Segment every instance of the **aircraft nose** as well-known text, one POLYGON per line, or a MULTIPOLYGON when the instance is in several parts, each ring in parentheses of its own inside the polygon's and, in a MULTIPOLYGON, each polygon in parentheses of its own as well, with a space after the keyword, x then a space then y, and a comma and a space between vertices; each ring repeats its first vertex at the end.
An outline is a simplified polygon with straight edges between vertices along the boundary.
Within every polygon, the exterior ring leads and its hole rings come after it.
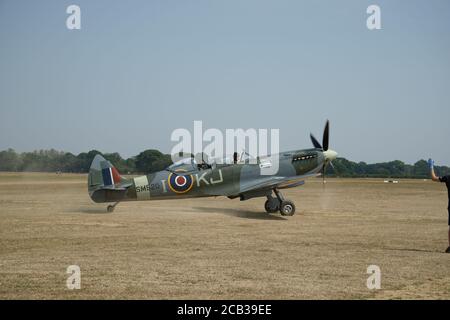
POLYGON ((323 152, 325 159, 329 161, 335 160, 337 158, 338 154, 336 151, 329 149, 328 150, 323 152))

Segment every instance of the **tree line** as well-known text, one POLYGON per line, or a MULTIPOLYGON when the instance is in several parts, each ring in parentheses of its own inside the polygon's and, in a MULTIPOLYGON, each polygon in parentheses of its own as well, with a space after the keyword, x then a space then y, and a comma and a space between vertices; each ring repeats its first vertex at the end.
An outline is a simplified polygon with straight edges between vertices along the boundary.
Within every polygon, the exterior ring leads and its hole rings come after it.
MULTIPOLYGON (((121 157, 119 153, 102 153, 96 150, 93 150, 75 155, 71 153, 54 150, 41 150, 30 152, 19 153, 12 149, 0 151, 0 171, 21 172, 57 172, 80 173, 87 173, 91 163, 96 154, 101 154, 113 164, 122 174, 141 174, 154 172, 162 170, 172 163, 171 156, 154 149, 146 150, 133 157, 125 159, 121 157)), ((364 162, 353 162, 344 158, 339 158, 333 161, 334 169, 329 165, 327 169, 327 175, 331 176, 348 177, 367 177, 390 178, 428 178, 429 174, 428 163, 424 160, 419 160, 415 164, 411 165, 398 160, 380 163, 368 164, 364 162)), ((446 166, 436 166, 435 168, 437 175, 450 175, 450 168, 446 166)))
MULTIPOLYGON (((343 158, 337 158, 333 163, 335 170, 330 166, 326 169, 330 171, 330 175, 336 175, 342 177, 363 177, 386 178, 430 178, 430 170, 427 161, 423 160, 418 161, 412 165, 403 162, 398 160, 388 162, 369 164, 362 162, 353 162, 343 158)), ((450 168, 446 166, 435 166, 435 171, 437 175, 450 175, 450 168)))
POLYGON ((108 160, 117 168, 119 172, 126 174, 147 173, 154 172, 162 170, 172 163, 170 155, 164 154, 157 150, 146 150, 133 157, 126 159, 122 158, 119 153, 103 153, 97 150, 93 150, 75 155, 71 153, 54 150, 41 150, 30 152, 17 153, 12 149, 0 151, 0 171, 23 172, 56 172, 79 173, 88 173, 92 161, 96 154, 100 154, 108 160))

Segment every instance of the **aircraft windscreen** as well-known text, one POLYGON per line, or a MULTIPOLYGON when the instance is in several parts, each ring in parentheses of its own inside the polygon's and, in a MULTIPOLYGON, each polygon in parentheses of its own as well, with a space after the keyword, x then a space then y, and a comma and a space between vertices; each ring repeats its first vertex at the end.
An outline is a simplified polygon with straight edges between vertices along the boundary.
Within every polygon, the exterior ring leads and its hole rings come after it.
POLYGON ((256 163, 256 158, 251 155, 250 154, 246 152, 242 152, 238 160, 239 163, 256 163))
POLYGON ((195 160, 196 159, 190 158, 184 158, 186 159, 182 159, 174 163, 165 169, 168 171, 174 172, 179 171, 193 171, 197 170, 197 164, 195 160))

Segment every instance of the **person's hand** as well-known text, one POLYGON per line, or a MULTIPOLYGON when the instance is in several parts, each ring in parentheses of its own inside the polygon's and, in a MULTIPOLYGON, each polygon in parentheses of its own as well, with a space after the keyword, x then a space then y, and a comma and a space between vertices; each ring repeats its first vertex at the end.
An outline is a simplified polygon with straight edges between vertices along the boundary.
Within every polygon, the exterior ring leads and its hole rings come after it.
POLYGON ((428 165, 431 171, 434 167, 434 160, 431 159, 431 157, 428 161, 428 165))

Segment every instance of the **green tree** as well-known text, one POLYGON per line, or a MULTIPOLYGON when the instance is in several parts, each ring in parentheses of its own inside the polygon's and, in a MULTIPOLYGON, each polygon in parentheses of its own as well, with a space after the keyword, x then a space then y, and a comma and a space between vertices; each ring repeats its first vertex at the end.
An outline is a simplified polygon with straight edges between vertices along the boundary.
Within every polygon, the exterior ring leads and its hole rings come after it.
POLYGON ((425 178, 429 177, 430 173, 430 170, 428 166, 427 161, 423 160, 420 160, 414 164, 414 170, 413 168, 414 176, 414 177, 421 178, 425 178))
POLYGON ((0 152, 0 171, 16 171, 20 168, 21 164, 21 160, 19 155, 14 150, 10 148, 9 150, 3 151, 0 152))
POLYGON ((130 168, 129 165, 126 160, 121 157, 119 153, 115 152, 117 153, 105 153, 103 156, 109 161, 110 161, 112 165, 116 167, 117 170, 121 173, 126 173, 134 171, 134 168, 130 168))
POLYGON ((151 149, 150 150, 146 150, 137 155, 135 159, 135 167, 137 172, 142 173, 149 173, 158 171, 162 170, 168 166, 172 163, 170 155, 164 154, 157 150, 151 149))
POLYGON ((102 153, 96 150, 92 150, 86 153, 81 153, 77 155, 77 164, 74 171, 77 172, 81 172, 85 173, 88 172, 92 161, 95 156, 95 155, 100 154, 102 155, 102 153))

